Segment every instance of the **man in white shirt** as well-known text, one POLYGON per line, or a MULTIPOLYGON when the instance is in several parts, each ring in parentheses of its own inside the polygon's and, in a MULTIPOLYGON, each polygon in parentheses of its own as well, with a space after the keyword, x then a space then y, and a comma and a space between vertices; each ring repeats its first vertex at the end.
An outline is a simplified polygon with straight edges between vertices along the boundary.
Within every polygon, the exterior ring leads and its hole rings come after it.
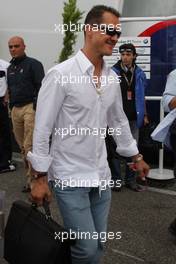
MULTIPOLYGON (((165 90, 163 94, 162 103, 163 103, 164 111, 166 112, 170 112, 174 109, 176 108, 176 69, 172 71, 171 71, 168 76, 167 79, 165 90)), ((172 148, 174 156, 174 166, 173 170, 175 178, 176 176, 176 118, 171 124, 170 128, 169 129, 169 134, 170 144, 172 148)))
POLYGON ((165 90, 163 94, 162 103, 163 103, 164 111, 166 112, 170 112, 172 109, 176 108, 176 88, 175 90, 176 84, 176 69, 172 71, 171 71, 168 76, 167 79, 165 90))
POLYGON ((117 75, 107 66, 103 59, 103 55, 110 55, 120 35, 119 28, 119 14, 115 9, 105 6, 95 6, 89 12, 84 22, 85 43, 83 49, 70 59, 50 69, 43 81, 39 95, 37 105, 33 144, 33 151, 27 154, 34 170, 34 177, 31 187, 32 200, 42 205, 43 199, 50 201, 51 195, 48 185, 48 179, 52 181, 55 194, 63 219, 65 228, 74 231, 78 238, 84 237, 85 233, 89 234, 88 239, 78 239, 72 248, 72 264, 79 264, 98 264, 102 255, 103 243, 102 235, 106 233, 107 221, 111 197, 111 176, 107 161, 107 156, 105 142, 106 127, 109 126, 109 133, 114 135, 117 145, 117 151, 124 156, 131 156, 136 169, 140 171, 141 177, 145 177, 149 169, 139 153, 136 143, 131 134, 127 118, 123 111, 121 93, 117 75), (51 147, 49 150, 49 138, 52 133, 52 140, 51 147))
POLYGON ((9 119, 7 103, 7 82, 6 78, 7 70, 9 63, 5 61, 0 59, 0 173, 8 172, 13 171, 15 170, 15 166, 11 163, 12 153, 11 136, 9 123, 9 119))
MULTIPOLYGON (((172 111, 173 117, 174 121, 172 122, 171 122, 169 130, 169 142, 171 147, 172 147, 174 158, 174 163, 173 170, 175 178, 176 178, 176 121, 175 110, 173 109, 176 109, 176 69, 169 73, 166 84, 165 91, 164 90, 162 101, 165 112, 170 112, 172 111)), ((172 222, 169 227, 169 231, 175 236, 176 236, 176 217, 172 222)))

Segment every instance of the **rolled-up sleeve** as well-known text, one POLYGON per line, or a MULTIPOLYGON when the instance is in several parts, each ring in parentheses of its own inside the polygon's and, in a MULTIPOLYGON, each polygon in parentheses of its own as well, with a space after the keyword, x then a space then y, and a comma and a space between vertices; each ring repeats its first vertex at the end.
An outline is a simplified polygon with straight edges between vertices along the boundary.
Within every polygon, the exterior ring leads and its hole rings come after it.
POLYGON ((55 69, 48 72, 43 81, 42 86, 39 92, 37 103, 37 107, 36 111, 34 131, 33 138, 33 145, 32 152, 28 152, 27 158, 31 163, 33 168, 37 171, 43 172, 47 172, 50 166, 52 161, 52 157, 49 153, 49 146, 50 136, 53 130, 54 124, 56 120, 59 111, 66 95, 64 86, 59 84, 58 79, 59 73, 55 69))
POLYGON ((122 101, 122 99, 120 87, 117 87, 117 92, 116 97, 114 103, 110 108, 108 112, 108 123, 109 127, 111 127, 116 131, 120 131, 119 135, 115 131, 114 136, 113 136, 115 140, 117 145, 117 149, 116 149, 119 154, 125 157, 130 157, 135 155, 139 153, 137 146, 136 140, 133 137, 130 129, 128 120, 123 110, 122 101))
POLYGON ((176 70, 175 70, 171 72, 168 76, 166 84, 165 90, 163 94, 162 102, 163 106, 165 112, 170 112, 171 109, 169 108, 169 104, 171 101, 176 95, 176 70))

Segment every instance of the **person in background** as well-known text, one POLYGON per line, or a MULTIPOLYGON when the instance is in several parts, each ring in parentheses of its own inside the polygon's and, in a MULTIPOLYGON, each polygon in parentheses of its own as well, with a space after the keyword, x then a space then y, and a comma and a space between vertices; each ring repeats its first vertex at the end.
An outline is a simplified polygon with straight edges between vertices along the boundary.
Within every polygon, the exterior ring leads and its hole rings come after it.
MULTIPOLYGON (((165 90, 163 94, 162 103, 163 103, 164 111, 166 112, 170 112, 176 108, 176 69, 172 71, 168 74, 165 90)), ((176 118, 172 123, 169 129, 170 137, 170 145, 171 145, 174 157, 174 162, 173 171, 175 179, 176 177, 176 118)), ((176 217, 171 223, 168 228, 171 234, 175 236, 176 238, 176 217)))
POLYGON ((7 91, 7 69, 9 65, 9 63, 5 61, 0 59, 0 173, 8 172, 16 170, 15 169, 15 165, 11 162, 12 156, 12 149, 11 134, 9 120, 8 108, 7 91))
MULTIPOLYGON (((163 102, 164 111, 168 113, 169 112, 176 108, 176 69, 172 71, 171 71, 168 76, 164 93, 163 92, 162 104, 163 102)), ((173 170, 174 176, 176 179, 176 118, 170 127, 170 143, 173 151, 174 157, 174 163, 173 170)))
MULTIPOLYGON (((121 82, 120 83, 121 93, 122 95, 123 109, 128 119, 132 135, 138 143, 139 133, 139 129, 143 124, 145 125, 149 123, 146 110, 145 99, 145 91, 147 84, 146 80, 146 76, 142 69, 136 65, 135 61, 137 56, 136 50, 134 45, 130 43, 124 44, 119 47, 120 59, 112 68, 120 77, 121 82)), ((136 182, 136 178, 135 171, 130 168, 127 163, 131 163, 131 160, 127 159, 125 177, 125 185, 132 190, 136 191, 140 191, 143 189, 136 182)), ((118 159, 114 158, 110 161, 110 165, 112 173, 112 179, 114 180, 121 179, 121 175, 120 171, 118 172, 119 167, 119 163, 118 159)), ((119 188, 113 188, 113 190, 119 190, 119 188)))
POLYGON ((30 191, 30 185, 31 171, 30 166, 26 158, 27 153, 32 147, 32 140, 34 123, 35 113, 35 108, 38 94, 44 74, 44 70, 42 64, 37 60, 33 58, 28 57, 25 53, 25 44, 23 39, 19 36, 15 36, 10 39, 8 43, 9 49, 12 59, 8 68, 7 73, 8 88, 11 113, 13 128, 14 135, 23 155, 27 178, 26 183, 22 191, 26 192, 30 191))

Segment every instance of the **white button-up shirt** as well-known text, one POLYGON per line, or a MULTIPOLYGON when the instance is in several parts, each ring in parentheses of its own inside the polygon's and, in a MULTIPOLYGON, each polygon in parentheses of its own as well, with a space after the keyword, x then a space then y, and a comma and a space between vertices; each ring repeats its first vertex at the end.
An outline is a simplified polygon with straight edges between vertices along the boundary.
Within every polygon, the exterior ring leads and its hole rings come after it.
POLYGON ((170 112, 171 109, 169 108, 169 104, 171 101, 176 95, 176 70, 172 70, 174 71, 170 72, 167 78, 167 80, 165 90, 163 94, 162 103, 163 103, 164 111, 166 112, 170 112))
POLYGON ((0 97, 3 97, 5 95, 7 87, 7 82, 6 78, 7 74, 7 69, 10 64, 9 63, 5 61, 0 59, 0 97))
POLYGON ((101 87, 97 90, 93 76, 94 66, 84 54, 81 50, 74 57, 61 63, 49 70, 43 81, 38 98, 33 139, 33 151, 28 153, 28 158, 35 170, 43 172, 48 171, 49 179, 53 180, 69 181, 70 179, 74 181, 76 186, 80 186, 80 180, 82 187, 87 186, 83 181, 89 181, 88 186, 95 186, 95 182, 111 179, 109 167, 107 161, 107 155, 104 136, 107 124, 111 130, 114 129, 114 135, 117 145, 117 151, 124 156, 132 156, 138 154, 138 149, 136 143, 131 134, 128 121, 122 107, 121 91, 116 73, 104 64, 102 72, 101 87), (52 141, 50 149, 49 147, 49 138, 52 133, 52 141), (87 128, 87 133, 84 132, 87 128), (118 135, 120 130, 121 135, 118 135))
POLYGON ((176 108, 171 111, 167 115, 158 125, 152 133, 151 135, 152 139, 163 143, 164 144, 170 149, 172 149, 172 147, 170 143, 170 127, 175 119, 176 119, 176 108))

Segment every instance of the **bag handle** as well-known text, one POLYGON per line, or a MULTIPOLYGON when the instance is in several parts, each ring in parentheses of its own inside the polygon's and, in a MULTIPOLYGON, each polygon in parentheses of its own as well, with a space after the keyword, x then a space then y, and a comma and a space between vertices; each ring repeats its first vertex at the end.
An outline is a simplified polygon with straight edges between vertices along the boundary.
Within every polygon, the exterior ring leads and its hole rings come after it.
MULTIPOLYGON (((49 206, 49 202, 45 199, 43 201, 42 207, 44 208, 45 212, 45 216, 47 220, 51 219, 51 211, 49 206)), ((39 206, 34 202, 32 202, 32 206, 33 208, 37 208, 39 206)))
POLYGON ((51 213, 49 205, 49 202, 45 199, 44 198, 43 204, 44 205, 42 205, 45 211, 45 213, 47 220, 51 218, 51 213))

